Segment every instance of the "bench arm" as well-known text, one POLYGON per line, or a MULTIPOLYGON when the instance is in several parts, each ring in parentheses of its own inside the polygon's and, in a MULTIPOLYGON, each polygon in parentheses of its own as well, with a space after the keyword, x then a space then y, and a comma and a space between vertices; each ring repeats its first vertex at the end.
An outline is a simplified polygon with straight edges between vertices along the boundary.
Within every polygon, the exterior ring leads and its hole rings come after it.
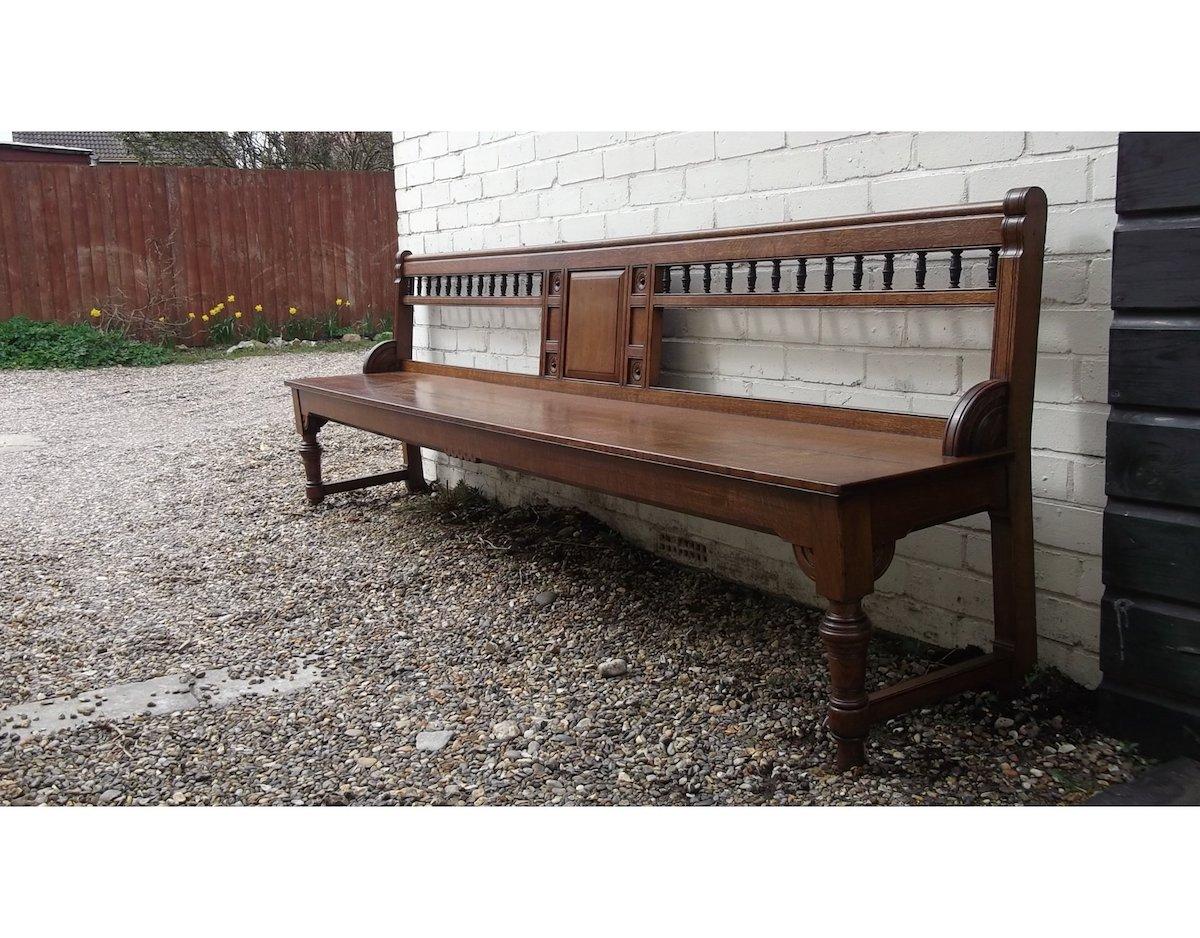
POLYGON ((394 339, 380 342, 371 349, 364 360, 363 369, 363 374, 369 374, 400 371, 402 365, 398 351, 398 343, 394 339))
POLYGON ((998 379, 990 379, 976 384, 963 394, 947 422, 943 437, 943 456, 962 456, 977 455, 1003 449, 1008 441, 1008 418, 1009 382, 998 379))

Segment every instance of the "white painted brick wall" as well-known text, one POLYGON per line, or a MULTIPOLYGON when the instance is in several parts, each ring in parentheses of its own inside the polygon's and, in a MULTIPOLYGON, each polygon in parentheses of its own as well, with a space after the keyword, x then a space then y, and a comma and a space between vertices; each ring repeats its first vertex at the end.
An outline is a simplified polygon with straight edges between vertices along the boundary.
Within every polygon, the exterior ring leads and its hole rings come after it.
MULTIPOLYGON (((1103 504, 1110 260, 1116 149, 1116 133, 854 133, 848 132, 524 133, 396 132, 395 157, 400 244, 419 253, 643 235, 995 199, 1015 185, 1041 184, 1051 202, 1033 440, 1036 552, 1041 659, 1091 686, 1097 681, 1100 529, 1103 504)), ((664 321, 664 384, 721 393, 945 415, 963 390, 986 377, 991 317, 984 310, 778 310, 669 310, 664 321)), ((990 551, 985 518, 977 517, 910 535, 897 546, 897 559, 867 604, 879 627, 943 644, 985 644, 990 633, 990 551)), ((429 469, 450 482, 462 477, 505 501, 542 498, 583 507, 652 550, 664 532, 707 542, 709 565, 723 575, 812 603, 818 600, 781 540, 515 474, 438 457, 429 469)), ((419 308, 415 336, 418 358, 503 370, 537 372, 538 317, 532 309, 419 308)))

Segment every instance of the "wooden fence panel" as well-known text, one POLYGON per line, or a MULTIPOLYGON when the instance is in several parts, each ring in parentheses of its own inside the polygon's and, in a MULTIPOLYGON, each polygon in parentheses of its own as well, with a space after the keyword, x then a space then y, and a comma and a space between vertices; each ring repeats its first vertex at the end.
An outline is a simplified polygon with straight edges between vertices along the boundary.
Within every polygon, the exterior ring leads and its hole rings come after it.
MULTIPOLYGON (((342 322, 390 316, 394 305, 393 262, 397 237, 392 174, 318 171, 250 171, 181 167, 79 166, 30 163, 0 163, 0 319, 18 315, 63 322, 85 321, 92 307, 181 323, 191 311, 200 316, 232 293, 237 298, 227 311, 243 310, 247 322, 256 304, 263 305, 263 315, 276 326, 287 320, 290 305, 303 316, 322 317, 335 310, 338 296, 353 304, 342 312, 342 322)), ((203 338, 198 325, 193 338, 203 338)))

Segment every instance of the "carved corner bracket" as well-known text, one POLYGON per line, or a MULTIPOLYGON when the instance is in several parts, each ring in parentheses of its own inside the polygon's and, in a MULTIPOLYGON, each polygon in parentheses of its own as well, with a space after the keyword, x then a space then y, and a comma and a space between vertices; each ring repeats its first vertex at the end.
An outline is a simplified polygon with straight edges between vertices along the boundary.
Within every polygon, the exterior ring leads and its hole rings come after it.
POLYGON ((369 352, 364 360, 363 369, 363 374, 370 374, 399 371, 401 367, 397 343, 394 339, 382 342, 374 346, 369 352))
MULTIPOLYGON (((873 577, 876 581, 885 573, 890 566, 895 554, 895 541, 884 544, 876 545, 873 551, 873 577)), ((812 580, 816 581, 815 556, 812 548, 794 544, 794 553, 798 564, 803 572, 812 580)))
POLYGON ((981 382, 968 390, 959 401, 947 422, 943 438, 943 456, 965 456, 982 454, 1004 448, 1007 440, 1009 389, 1008 381, 993 379, 981 382))

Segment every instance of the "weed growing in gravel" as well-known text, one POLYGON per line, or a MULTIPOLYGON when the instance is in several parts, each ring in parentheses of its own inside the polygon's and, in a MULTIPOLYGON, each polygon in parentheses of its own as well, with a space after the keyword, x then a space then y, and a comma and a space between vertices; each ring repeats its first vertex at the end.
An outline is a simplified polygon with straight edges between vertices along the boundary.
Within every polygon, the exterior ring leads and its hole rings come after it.
POLYGON ((82 324, 66 325, 54 322, 34 321, 24 317, 16 317, 0 323, 0 369, 83 368, 120 365, 131 366, 149 366, 163 364, 173 359, 170 351, 161 346, 133 340, 117 332, 108 332, 82 324))
POLYGON ((435 481, 431 486, 431 495, 422 505, 432 514, 453 522, 463 522, 493 511, 493 504, 480 492, 460 479, 455 486, 447 486, 435 481))

